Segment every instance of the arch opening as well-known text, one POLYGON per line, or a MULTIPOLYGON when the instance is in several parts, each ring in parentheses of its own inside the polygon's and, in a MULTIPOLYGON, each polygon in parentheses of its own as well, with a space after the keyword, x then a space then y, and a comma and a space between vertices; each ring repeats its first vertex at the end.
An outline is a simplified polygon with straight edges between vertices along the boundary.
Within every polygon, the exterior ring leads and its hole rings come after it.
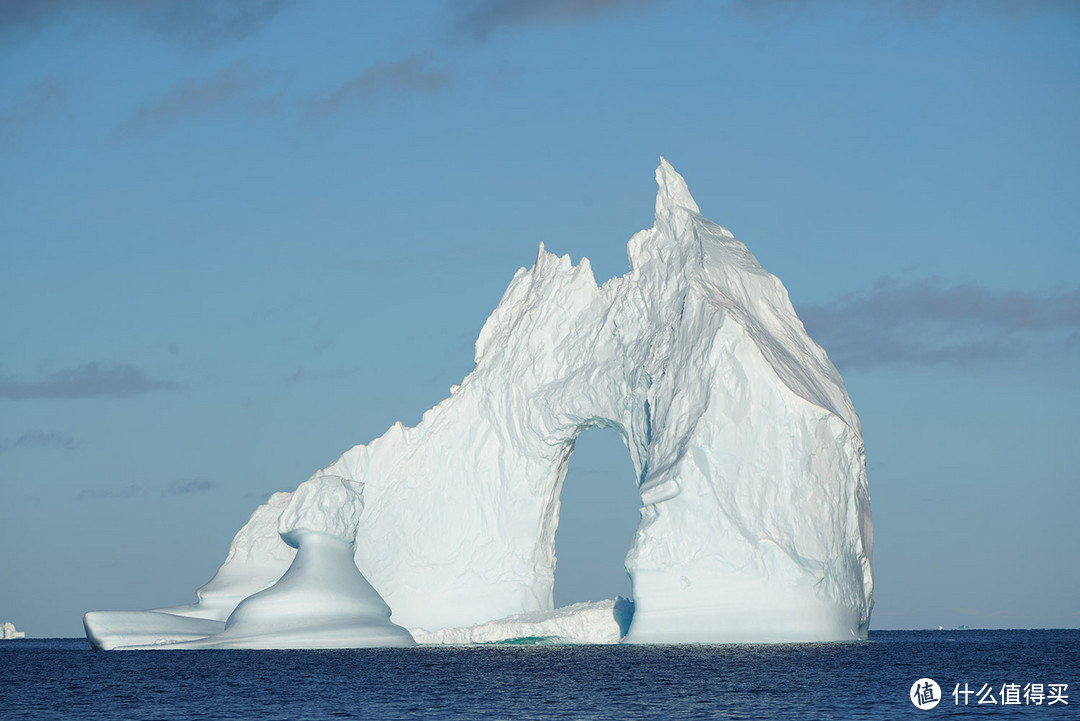
POLYGON ((555 536, 556 556, 554 587, 554 606, 561 607, 584 601, 598 601, 620 597, 631 599, 632 589, 625 567, 625 559, 639 524, 641 503, 636 480, 637 475, 622 436, 616 429, 593 426, 577 436, 560 492, 560 508, 555 536))

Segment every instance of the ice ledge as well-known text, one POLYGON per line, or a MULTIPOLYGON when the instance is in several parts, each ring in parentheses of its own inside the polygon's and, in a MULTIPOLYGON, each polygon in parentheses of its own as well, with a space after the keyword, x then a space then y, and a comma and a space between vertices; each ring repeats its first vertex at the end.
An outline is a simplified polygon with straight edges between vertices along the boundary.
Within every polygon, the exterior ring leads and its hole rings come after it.
POLYGON ((633 614, 634 602, 620 597, 614 600, 578 603, 548 611, 541 611, 515 615, 468 627, 446 628, 431 632, 413 630, 418 644, 447 644, 451 645, 540 643, 575 644, 617 644, 629 627, 633 614))

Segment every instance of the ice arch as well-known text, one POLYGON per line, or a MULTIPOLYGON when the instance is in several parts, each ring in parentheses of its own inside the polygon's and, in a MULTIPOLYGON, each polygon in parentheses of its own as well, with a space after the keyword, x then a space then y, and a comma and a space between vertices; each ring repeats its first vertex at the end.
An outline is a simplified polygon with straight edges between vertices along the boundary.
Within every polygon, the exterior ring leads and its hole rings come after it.
MULTIPOLYGON (((557 495, 575 438, 592 425, 613 428, 625 438, 645 506, 627 560, 636 606, 629 641, 837 640, 865 636, 872 604, 871 519, 860 425, 837 370, 802 328, 783 287, 730 232, 702 217, 681 176, 664 160, 657 170, 656 224, 629 239, 629 272, 597 287, 587 258, 577 265, 540 248, 533 268, 519 270, 476 341, 475 369, 412 429, 398 424, 367 445, 355 446, 321 472, 365 483, 367 507, 356 538, 356 564, 393 610, 393 621, 417 633, 552 608, 557 495)), ((275 531, 287 494, 276 494, 236 536, 225 564, 200 594, 200 603, 170 611, 196 617, 223 619, 241 599, 273 583, 289 565, 291 554, 275 531)))

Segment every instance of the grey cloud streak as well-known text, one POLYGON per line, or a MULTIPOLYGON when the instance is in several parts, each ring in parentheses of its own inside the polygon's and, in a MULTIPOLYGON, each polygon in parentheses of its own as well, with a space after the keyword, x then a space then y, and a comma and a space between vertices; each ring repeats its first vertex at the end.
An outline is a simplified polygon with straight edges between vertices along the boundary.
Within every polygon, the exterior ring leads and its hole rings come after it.
POLYGON ((65 107, 69 93, 67 84, 58 78, 49 77, 30 85, 12 102, 0 109, 0 127, 20 125, 38 120, 41 116, 55 113, 65 107))
POLYGON ((96 488, 87 488, 80 491, 76 494, 75 499, 81 501, 103 499, 113 499, 134 498, 143 495, 144 491, 143 487, 139 484, 134 483, 118 489, 96 488))
POLYGON ((553 25, 580 22, 604 15, 640 9, 655 4, 657 0, 458 0, 451 5, 451 26, 456 35, 484 41, 491 33, 506 27, 523 26, 542 24, 553 25))
POLYGON ((181 82, 158 98, 136 108, 125 122, 116 129, 116 134, 122 136, 156 128, 195 116, 219 112, 231 112, 249 114, 265 114, 275 112, 280 103, 274 92, 282 77, 273 72, 253 70, 242 62, 233 64, 204 78, 181 82))
POLYGON ((907 281, 887 277, 879 280, 872 289, 850 294, 828 304, 803 306, 798 311, 808 330, 841 369, 865 369, 889 364, 960 365, 1023 356, 1027 352, 1050 353, 1072 352, 1080 347, 1080 287, 1043 293, 1011 290, 1000 291, 973 283, 948 284, 938 277, 907 281))
POLYGON ((285 0, 4 0, 0 4, 0 42, 16 42, 28 39, 45 28, 59 23, 84 23, 101 18, 117 18, 176 43, 194 49, 204 49, 253 35, 285 7, 285 0))
POLYGON ((443 88, 451 79, 448 73, 432 66, 431 62, 425 55, 415 54, 402 59, 374 64, 361 71, 348 81, 331 92, 314 98, 309 103, 309 117, 325 117, 354 102, 370 102, 389 97, 412 94, 431 94, 443 88))
POLYGON ((74 450, 80 445, 77 440, 65 434, 56 432, 34 430, 25 432, 14 438, 8 439, 0 438, 0 452, 29 447, 48 448, 57 448, 65 450, 74 450))
MULTIPOLYGON (((1072 0, 871 0, 866 6, 912 22, 928 22, 945 13, 954 12, 998 17, 1009 20, 1019 20, 1046 12, 1075 12, 1080 9, 1080 5, 1072 0)), ((827 8, 859 5, 848 0, 730 0, 728 7, 734 14, 749 20, 763 22, 788 21, 812 15, 816 12, 827 8)))
MULTIPOLYGON (((145 482, 135 482, 119 488, 106 488, 98 487, 84 488, 77 493, 75 497, 79 501, 106 499, 123 499, 146 497, 156 484, 145 482)), ((205 493, 213 490, 218 487, 218 483, 202 477, 177 480, 169 483, 160 488, 160 497, 177 497, 205 493)))
POLYGON ((12 400, 43 399, 74 399, 100 397, 124 399, 154 391, 180 389, 180 385, 170 381, 154 379, 147 376, 138 367, 128 364, 102 363, 93 362, 70 368, 52 372, 37 380, 25 380, 7 375, 0 369, 0 398, 12 400))
POLYGON ((165 487, 162 495, 167 496, 182 496, 209 492, 217 487, 217 483, 203 478, 195 478, 172 482, 165 487))

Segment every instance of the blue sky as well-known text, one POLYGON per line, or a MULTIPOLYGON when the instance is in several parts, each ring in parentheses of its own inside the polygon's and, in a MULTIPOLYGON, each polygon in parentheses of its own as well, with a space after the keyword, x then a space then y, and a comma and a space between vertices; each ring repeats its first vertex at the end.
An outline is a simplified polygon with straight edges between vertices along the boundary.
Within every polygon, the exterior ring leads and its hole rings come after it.
MULTIPOLYGON (((808 328, 839 366, 864 424, 875 522, 876 627, 1080 627, 1078 415, 1080 404, 1080 211, 1080 12, 1070 2, 828 1, 469 0, 441 3, 10 0, 0 5, 0 348, 0 616, 37 636, 79 636, 85 609, 151 607, 188 601, 221 563, 232 535, 270 491, 290 489, 352 445, 372 440, 398 419, 411 426, 472 368, 472 341, 518 267, 532 264, 537 246, 591 260, 599 281, 626 271, 625 241, 652 222, 655 165, 662 154, 684 175, 705 215, 732 229, 785 285, 808 328)), ((598 429, 581 437, 564 490, 556 594, 559 603, 629 592, 620 566, 637 518, 632 468, 616 436, 598 429)))

